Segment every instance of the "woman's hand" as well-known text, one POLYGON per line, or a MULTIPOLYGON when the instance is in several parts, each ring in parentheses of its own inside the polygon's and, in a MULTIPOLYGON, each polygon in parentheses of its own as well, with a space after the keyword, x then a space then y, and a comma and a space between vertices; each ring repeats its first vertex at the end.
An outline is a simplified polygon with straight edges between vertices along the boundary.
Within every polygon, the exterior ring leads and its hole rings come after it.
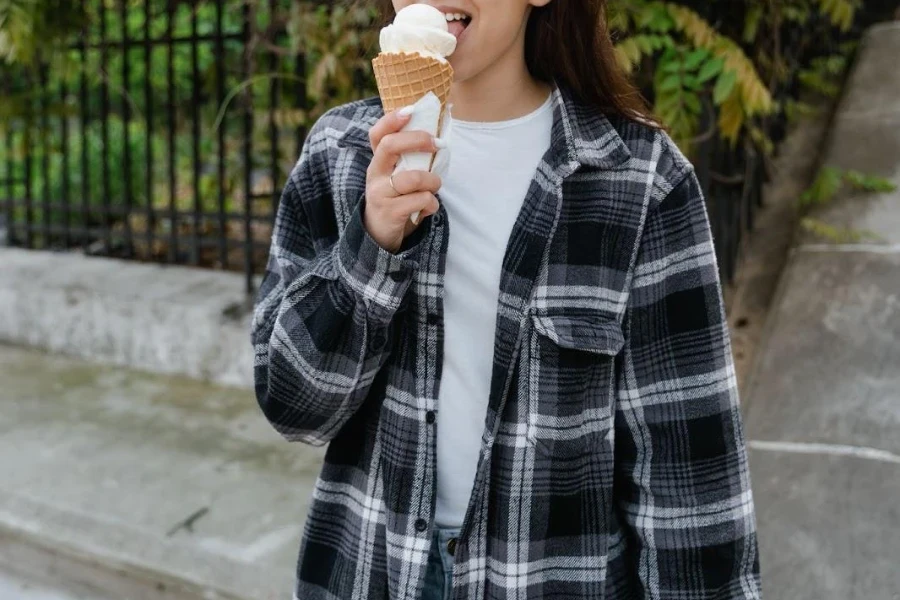
POLYGON ((383 116, 371 129, 369 135, 374 155, 367 171, 366 206, 364 213, 364 224, 369 234, 380 246, 393 253, 398 252, 405 237, 415 230, 424 217, 436 213, 439 207, 435 194, 441 186, 441 180, 437 175, 424 171, 403 171, 393 176, 393 187, 391 183, 391 175, 402 154, 409 152, 436 152, 439 144, 432 135, 423 131, 400 131, 409 120, 411 114, 404 114, 402 109, 383 116), (421 210, 417 224, 411 221, 410 215, 421 210))

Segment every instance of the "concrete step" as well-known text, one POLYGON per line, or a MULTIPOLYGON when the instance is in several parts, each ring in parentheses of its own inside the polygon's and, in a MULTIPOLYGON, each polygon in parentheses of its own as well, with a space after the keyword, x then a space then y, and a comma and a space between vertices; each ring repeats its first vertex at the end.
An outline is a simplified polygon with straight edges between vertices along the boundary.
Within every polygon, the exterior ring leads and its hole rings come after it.
POLYGON ((24 349, 0 345, 0 566, 94 598, 123 600, 209 598, 268 600, 290 596, 298 542, 324 451, 283 441, 263 419, 251 391, 98 365, 24 349))
MULTIPOLYGON (((864 195, 848 190, 814 215, 832 225, 876 232, 881 242, 840 245, 816 243, 802 235, 782 278, 744 398, 752 482, 757 504, 763 588, 767 600, 845 600, 850 598, 899 599, 900 514, 896 500, 900 495, 900 278, 900 191, 864 195)), ((900 185, 900 75, 895 65, 900 47, 899 23, 876 26, 866 35, 834 123, 824 159, 827 165, 881 175, 900 185)))

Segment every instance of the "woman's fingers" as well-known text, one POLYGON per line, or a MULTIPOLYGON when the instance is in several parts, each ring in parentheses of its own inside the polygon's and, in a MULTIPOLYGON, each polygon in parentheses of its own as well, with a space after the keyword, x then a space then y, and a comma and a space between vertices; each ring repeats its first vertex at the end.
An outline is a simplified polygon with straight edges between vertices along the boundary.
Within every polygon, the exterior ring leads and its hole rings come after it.
POLYGON ((369 131, 369 135, 370 143, 374 153, 381 141, 386 135, 400 131, 409 121, 412 114, 412 105, 387 114, 378 120, 369 131))
POLYGON ((379 209, 396 206, 399 200, 420 193, 433 195, 441 188, 441 179, 433 173, 421 171, 405 171, 393 175, 393 187, 391 186, 390 177, 383 177, 372 181, 367 192, 367 201, 379 209))
POLYGON ((416 170, 410 170, 393 174, 393 187, 391 187, 391 181, 389 176, 386 183, 387 187, 384 191, 386 196, 400 196, 409 194, 420 191, 428 191, 434 193, 438 192, 442 184, 442 182, 439 176, 431 172, 416 170))
POLYGON ((391 133, 383 137, 375 150, 369 169, 371 174, 378 176, 392 173, 401 155, 410 152, 437 152, 436 139, 430 134, 424 131, 407 131, 391 133))
POLYGON ((438 210, 438 202, 436 197, 432 192, 422 191, 393 198, 389 210, 396 222, 402 223, 408 220, 411 214, 416 212, 421 211, 420 219, 426 215, 432 214, 438 210))
POLYGON ((373 158, 368 168, 366 182, 366 205, 364 225, 372 238, 382 247, 396 253, 403 240, 416 227, 410 221, 410 215, 420 213, 415 225, 421 222, 421 218, 435 213, 438 209, 438 202, 435 194, 441 186, 441 178, 431 173, 420 170, 404 171, 391 176, 401 155, 411 152, 434 152, 445 145, 425 131, 400 131, 410 120, 402 110, 384 116, 370 130, 370 140, 373 150, 373 158))

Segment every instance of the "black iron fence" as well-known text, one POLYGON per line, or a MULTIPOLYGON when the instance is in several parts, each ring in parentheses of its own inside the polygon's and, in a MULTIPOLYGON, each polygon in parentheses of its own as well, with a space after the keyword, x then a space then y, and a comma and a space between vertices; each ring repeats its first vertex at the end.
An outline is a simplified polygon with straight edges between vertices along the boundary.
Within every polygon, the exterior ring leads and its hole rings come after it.
MULTIPOLYGON (((245 275, 248 294, 266 262, 274 214, 285 178, 297 157, 308 126, 318 113, 310 106, 323 101, 307 97, 309 78, 324 81, 328 72, 305 73, 306 58, 295 42, 299 25, 306 23, 292 0, 78 0, 90 22, 62 55, 34 70, 0 71, 0 243, 32 248, 81 251, 88 254, 240 271, 245 275)), ((765 175, 763 159, 748 145, 731 146, 712 135, 697 147, 694 161, 706 194, 723 280, 732 280, 742 236, 751 229, 765 175)), ((769 125, 769 133, 777 139, 784 120, 769 125)), ((339 44, 343 32, 331 31, 339 44)))
POLYGON ((742 239, 752 230, 755 213, 762 205, 763 197, 762 192, 767 176, 763 155, 751 144, 732 146, 714 134, 700 144, 693 161, 698 178, 705 194, 707 209, 715 245, 720 274, 724 282, 731 282, 736 270, 742 239))
POLYGON ((8 244, 29 248, 78 250, 88 254, 243 271, 250 292, 253 277, 265 264, 274 213, 282 184, 296 157, 305 134, 304 58, 297 52, 284 52, 287 21, 279 16, 289 15, 291 0, 269 0, 252 5, 241 0, 212 0, 203 3, 147 0, 136 10, 134 0, 82 0, 92 26, 84 29, 65 54, 38 69, 7 72, 0 83, 0 196, 8 244))

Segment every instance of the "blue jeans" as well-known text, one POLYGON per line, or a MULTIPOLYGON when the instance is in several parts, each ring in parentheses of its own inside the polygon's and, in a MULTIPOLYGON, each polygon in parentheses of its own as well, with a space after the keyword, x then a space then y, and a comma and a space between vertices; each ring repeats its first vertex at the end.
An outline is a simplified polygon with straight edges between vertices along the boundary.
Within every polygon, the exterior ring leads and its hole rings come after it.
POLYGON ((454 557, 450 552, 455 549, 456 539, 459 534, 460 529, 449 529, 435 528, 432 537, 432 543, 427 565, 422 600, 448 600, 450 596, 454 557))

